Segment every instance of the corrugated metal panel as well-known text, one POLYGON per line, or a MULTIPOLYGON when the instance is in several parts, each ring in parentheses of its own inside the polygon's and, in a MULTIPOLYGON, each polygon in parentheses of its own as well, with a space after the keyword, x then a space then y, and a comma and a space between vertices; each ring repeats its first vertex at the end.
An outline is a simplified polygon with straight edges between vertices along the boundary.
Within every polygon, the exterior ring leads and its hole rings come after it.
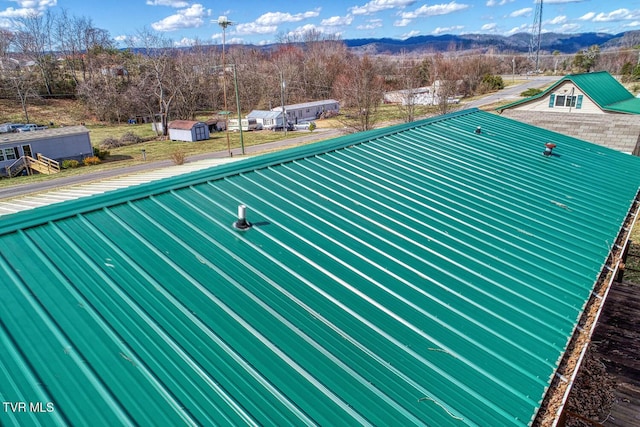
POLYGON ((622 101, 612 104, 607 105, 606 110, 624 113, 640 114, 640 98, 633 98, 622 101))
POLYGON ((609 106, 609 105, 634 98, 632 94, 610 74, 604 70, 600 72, 586 73, 567 76, 570 79, 579 87, 602 108, 609 106))
POLYGON ((51 414, 0 413, 3 421, 112 425, 128 423, 147 425, 290 425, 527 425, 535 414, 640 185, 640 159, 476 110, 411 124, 349 136, 133 188, 9 216, 0 222, 0 299, 5 307, 0 313, 0 395, 4 401, 52 402, 55 409, 51 414), (242 232, 232 227, 238 204, 246 203, 253 228, 242 232), (541 155, 547 140, 558 144, 552 157, 541 155))

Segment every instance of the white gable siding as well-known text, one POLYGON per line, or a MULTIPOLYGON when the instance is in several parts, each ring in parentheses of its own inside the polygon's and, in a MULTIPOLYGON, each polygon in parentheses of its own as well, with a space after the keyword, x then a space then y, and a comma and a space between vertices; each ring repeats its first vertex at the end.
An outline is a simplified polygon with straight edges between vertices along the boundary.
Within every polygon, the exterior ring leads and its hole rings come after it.
POLYGON ((602 110, 587 96, 577 87, 571 82, 568 81, 561 84, 552 91, 541 98, 512 107, 514 110, 523 111, 533 111, 563 114, 569 113, 576 114, 607 114, 602 110), (560 106, 556 105, 558 96, 574 96, 578 98, 575 107, 565 106, 560 106), (553 97, 553 107, 550 106, 552 102, 553 97))

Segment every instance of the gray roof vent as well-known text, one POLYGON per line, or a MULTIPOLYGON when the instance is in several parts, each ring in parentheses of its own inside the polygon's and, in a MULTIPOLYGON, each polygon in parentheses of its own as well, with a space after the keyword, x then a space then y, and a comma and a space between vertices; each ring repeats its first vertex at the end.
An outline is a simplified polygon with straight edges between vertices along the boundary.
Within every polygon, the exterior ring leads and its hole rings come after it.
POLYGON ((252 225, 251 223, 246 220, 246 205, 242 204, 238 206, 238 220, 233 223, 233 227, 240 230, 244 230, 249 229, 252 225))

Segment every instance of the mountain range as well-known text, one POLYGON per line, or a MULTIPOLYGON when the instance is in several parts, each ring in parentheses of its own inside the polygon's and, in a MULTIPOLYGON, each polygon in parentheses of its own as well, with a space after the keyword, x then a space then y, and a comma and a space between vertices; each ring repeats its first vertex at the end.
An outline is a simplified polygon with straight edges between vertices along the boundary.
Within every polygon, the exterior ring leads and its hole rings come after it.
MULTIPOLYGON (((430 35, 413 37, 405 39, 376 38, 354 39, 344 40, 345 44, 352 50, 364 52, 371 54, 398 53, 402 51, 411 52, 438 52, 455 50, 460 51, 491 51, 499 53, 528 53, 531 42, 531 33, 518 33, 510 36, 482 34, 444 35, 434 36, 430 35)), ((640 44, 640 31, 630 31, 617 34, 601 33, 578 33, 574 34, 548 33, 542 33, 540 47, 541 51, 551 53, 555 51, 566 54, 571 54, 595 45, 599 46, 601 50, 612 48, 630 48, 640 44)))

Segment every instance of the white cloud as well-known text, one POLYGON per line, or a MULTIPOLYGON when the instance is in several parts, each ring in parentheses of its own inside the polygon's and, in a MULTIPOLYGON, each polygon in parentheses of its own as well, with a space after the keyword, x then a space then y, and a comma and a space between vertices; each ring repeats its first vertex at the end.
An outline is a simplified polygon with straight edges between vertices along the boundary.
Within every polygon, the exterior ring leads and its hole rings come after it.
POLYGON ((305 19, 313 18, 319 16, 321 8, 314 9, 316 10, 301 13, 297 14, 293 14, 280 12, 271 12, 264 14, 257 19, 256 19, 255 23, 259 25, 267 26, 272 25, 278 25, 285 22, 297 22, 301 21, 305 19))
POLYGON ((624 25, 624 27, 636 27, 640 26, 640 21, 634 21, 624 25))
MULTIPOLYGON (((57 0, 41 0, 37 1, 33 0, 8 0, 17 3, 18 8, 9 7, 4 10, 0 11, 0 18, 10 18, 10 19, 27 17, 34 14, 39 14, 47 9, 57 5, 57 0)), ((7 28, 11 27, 11 22, 3 19, 2 27, 7 28)))
POLYGON ((196 39, 194 39, 185 37, 180 40, 175 42, 174 41, 174 46, 179 47, 187 47, 194 46, 196 43, 196 39))
POLYGON ((196 28, 201 26, 205 23, 205 18, 211 15, 211 9, 206 9, 200 4, 194 4, 188 8, 179 10, 175 14, 167 17, 157 22, 151 24, 151 27, 157 31, 165 32, 188 28, 196 28))
POLYGON ((509 14, 509 17, 513 18, 525 16, 531 15, 529 14, 534 10, 531 8, 521 8, 523 9, 516 10, 509 14))
POLYGON ((602 13, 597 14, 593 19, 594 22, 606 22, 626 20, 630 19, 634 19, 640 16, 640 11, 631 11, 627 9, 621 8, 606 14, 602 13))
POLYGON ((382 27, 383 23, 382 19, 370 19, 366 24, 362 24, 356 27, 359 30, 371 30, 382 27))
POLYGON ((486 6, 490 7, 497 6, 502 6, 508 3, 510 3, 514 1, 515 0, 500 0, 502 1, 494 0, 488 0, 486 4, 486 6))
POLYGON ((403 40, 420 35, 420 31, 414 30, 400 36, 400 38, 403 40))
POLYGON ((579 18, 578 19, 580 20, 587 21, 592 19, 597 15, 593 12, 589 12, 579 18))
POLYGON ((336 16, 327 19, 323 19, 321 22, 322 27, 323 26, 327 26, 331 27, 336 26, 346 26, 350 25, 353 21, 353 17, 352 15, 348 15, 344 17, 336 16))
POLYGON ((2 11, 0 11, 0 17, 5 18, 21 18, 26 17, 34 13, 37 13, 37 11, 32 9, 24 9, 7 8, 6 10, 2 11))
POLYGON ((411 23, 411 19, 400 19, 402 20, 395 21, 393 24, 394 26, 399 27, 403 27, 408 25, 411 23))
POLYGON ((290 22, 299 22, 303 20, 319 16, 321 9, 318 8, 314 10, 296 14, 285 13, 281 12, 272 12, 266 13, 257 18, 254 22, 239 24, 235 27, 234 33, 240 35, 254 35, 275 34, 278 30, 278 25, 290 22))
POLYGON ((355 15, 368 15, 385 10, 399 8, 397 9, 402 9, 408 6, 410 6, 416 3, 416 0, 373 0, 368 3, 362 6, 357 6, 349 8, 350 12, 355 15))
POLYGON ((481 30, 486 31, 492 31, 496 29, 497 28, 497 24, 495 23, 487 23, 489 24, 484 24, 481 28, 481 30))
POLYGON ((530 30, 530 24, 526 24, 526 23, 516 27, 515 27, 505 33, 507 36, 522 32, 529 32, 530 30))
POLYGON ((432 34, 437 35, 446 33, 451 34, 452 32, 461 30, 465 27, 463 26, 453 26, 449 27, 438 27, 432 31, 432 34))
POLYGON ((400 14, 402 19, 417 19, 415 18, 434 16, 449 14, 458 11, 466 9, 470 6, 469 5, 456 3, 454 0, 449 3, 445 4, 438 4, 430 6, 424 5, 414 11, 410 12, 404 12, 400 14))
POLYGON ((189 2, 177 0, 179 1, 173 0, 147 0, 145 5, 156 6, 167 6, 177 8, 185 8, 190 4, 188 3, 189 2))
POLYGON ((276 33, 278 29, 277 25, 260 25, 254 22, 253 23, 239 24, 235 27, 234 33, 241 35, 268 34, 272 34, 276 33))
POLYGON ((22 9, 26 9, 39 10, 41 11, 47 8, 57 6, 57 0, 8 0, 14 2, 22 9))
POLYGON ((566 33, 573 33, 578 31, 581 26, 578 24, 565 24, 560 27, 554 30, 555 32, 566 33))
MULTIPOLYGON (((589 0, 544 0, 544 3, 547 4, 555 4, 574 3, 578 3, 587 1, 589 0)), ((540 2, 536 0, 536 4, 540 2)))
POLYGON ((567 21, 567 17, 563 15, 560 15, 548 21, 547 23, 552 25, 556 25, 563 24, 567 21))
POLYGON ((630 10, 625 8, 621 8, 607 13, 600 12, 602 13, 589 12, 577 19, 584 21, 601 22, 611 22, 629 20, 635 20, 640 19, 640 10, 630 10))
MULTIPOLYGON (((295 39, 301 39, 305 35, 312 31, 322 33, 326 33, 325 29, 321 27, 317 26, 313 24, 306 24, 295 29, 287 33, 287 36, 291 37, 295 39)), ((341 33, 331 33, 338 35, 341 33)))

